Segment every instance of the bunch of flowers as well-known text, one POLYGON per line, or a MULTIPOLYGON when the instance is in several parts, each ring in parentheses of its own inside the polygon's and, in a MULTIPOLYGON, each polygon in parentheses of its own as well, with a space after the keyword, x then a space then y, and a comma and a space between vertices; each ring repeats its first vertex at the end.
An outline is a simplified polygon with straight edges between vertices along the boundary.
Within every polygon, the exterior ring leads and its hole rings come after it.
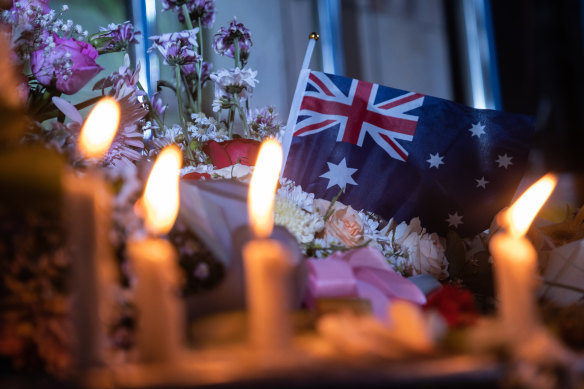
MULTIPOLYGON (((79 25, 63 17, 68 9, 66 5, 58 12, 50 9, 48 0, 19 0, 1 14, 1 21, 10 27, 9 37, 16 61, 22 70, 20 77, 22 104, 31 120, 19 142, 41 144, 61 154, 73 168, 82 170, 89 164, 76 151, 77 139, 84 119, 80 111, 109 95, 120 103, 122 115, 118 132, 107 155, 99 162, 115 191, 112 240, 117 252, 126 286, 130 277, 125 256, 125 243, 128 237, 143 232, 144 225, 132 208, 144 186, 145 170, 143 162, 151 160, 168 144, 177 144, 184 153, 183 178, 249 180, 261 140, 268 138, 280 138, 284 129, 273 106, 250 109, 253 92, 258 84, 257 72, 247 66, 251 55, 252 41, 250 31, 235 18, 215 33, 212 45, 216 53, 233 59, 233 67, 214 71, 204 57, 203 29, 212 29, 215 18, 214 0, 161 0, 164 9, 175 14, 184 25, 184 30, 149 37, 150 49, 159 53, 164 64, 174 70, 173 80, 159 80, 156 90, 148 95, 139 81, 140 64, 132 64, 127 54, 117 70, 93 82, 95 97, 79 102, 74 101, 75 94, 104 69, 95 61, 101 56, 116 52, 126 52, 141 39, 141 33, 128 21, 103 27, 91 35, 79 25), (202 89, 211 84, 215 91, 211 112, 204 112, 202 89), (178 117, 168 117, 166 107, 176 103, 178 117), (163 100, 162 89, 171 90, 172 101, 163 100)), ((290 181, 282 178, 275 203, 275 222, 287 228, 298 241, 307 256, 322 258, 337 252, 367 246, 379 249, 393 269, 405 275, 430 274, 440 280, 448 279, 449 273, 444 240, 423 230, 418 219, 398 224, 340 203, 318 199, 290 181)), ((179 221, 169 236, 180 254, 180 262, 187 276, 187 292, 194 292, 214 286, 226 270, 210 256, 203 243, 179 221)), ((120 300, 120 319, 112 325, 113 345, 122 349, 131 347, 132 308, 125 294, 120 300)), ((64 295, 54 279, 44 274, 61 274, 69 265, 61 261, 62 251, 51 252, 43 264, 41 278, 49 296, 64 295)), ((69 360, 61 354, 62 345, 45 348, 45 339, 30 340, 43 352, 41 356, 51 368, 65 370, 69 360)), ((23 265, 14 264, 2 285, 11 297, 22 295, 26 289, 18 279, 23 265)), ((23 346, 5 343, 16 329, 11 325, 0 325, 0 354, 14 356, 23 346)), ((34 326, 52 329, 60 334, 66 333, 64 327, 55 326, 55 315, 35 316, 34 326)), ((65 304, 60 300, 59 304, 48 305, 56 312, 63 312, 65 304)), ((25 264, 34 259, 15 253, 14 257, 25 264)), ((8 148, 0 143, 0 151, 8 148)))

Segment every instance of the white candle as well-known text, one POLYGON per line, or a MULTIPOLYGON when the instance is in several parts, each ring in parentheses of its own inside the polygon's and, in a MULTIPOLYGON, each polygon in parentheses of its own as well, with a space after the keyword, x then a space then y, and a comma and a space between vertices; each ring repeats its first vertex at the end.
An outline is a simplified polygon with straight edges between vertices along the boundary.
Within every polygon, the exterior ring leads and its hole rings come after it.
POLYGON ((274 352, 281 351, 290 345, 292 330, 289 314, 290 306, 291 273, 293 266, 292 256, 280 242, 268 238, 273 230, 273 206, 275 199, 275 192, 282 162, 282 149, 276 140, 266 140, 261 147, 250 184, 248 203, 250 222, 256 238, 245 245, 243 251, 243 259, 245 268, 246 298, 248 314, 249 338, 255 350, 263 352, 274 352))
POLYGON ((489 245, 494 261, 495 282, 499 304, 498 311, 510 338, 518 340, 528 337, 533 333, 533 329, 537 326, 538 320, 535 309, 536 305, 536 295, 537 253, 529 241, 525 237, 516 238, 506 233, 497 233, 491 240, 489 245))
POLYGON ((254 239, 243 247, 243 257, 245 269, 246 291, 246 298, 248 313, 249 337, 254 349, 261 351, 276 351, 284 349, 290 345, 292 331, 289 314, 290 310, 290 295, 292 260, 290 253, 280 242, 270 239, 254 239))
POLYGON ((176 251, 170 242, 159 238, 148 238, 143 240, 128 242, 128 251, 136 277, 136 283, 134 291, 134 301, 138 309, 136 341, 140 362, 161 362, 175 360, 180 354, 184 343, 185 321, 184 307, 180 297, 180 274, 177 264, 177 256, 176 251))
POLYGON ((536 312, 537 258, 537 253, 533 246, 524 236, 534 218, 553 190, 556 183, 556 178, 550 175, 546 175, 528 189, 510 208, 499 215, 501 222, 507 229, 494 235, 488 244, 494 260, 496 287, 499 303, 498 311, 507 335, 512 342, 521 342, 530 337, 539 325, 539 319, 536 312))
POLYGON ((111 317, 117 273, 113 252, 109 239, 111 224, 111 209, 112 193, 97 171, 91 171, 81 177, 72 172, 68 172, 64 175, 63 186, 65 190, 65 219, 68 226, 68 242, 71 254, 72 288, 74 295, 72 315, 76 336, 76 361, 80 370, 104 364, 106 360, 107 324, 111 322, 111 317))
MULTIPOLYGON (((107 326, 111 321, 111 317, 116 279, 116 266, 109 238, 111 226, 111 205, 113 196, 102 175, 93 162, 84 175, 78 175, 73 172, 66 172, 63 179, 64 195, 69 246, 71 250, 73 301, 72 315, 75 328, 77 367, 82 370, 106 363, 107 326)), ((79 138, 78 151, 86 158, 99 160, 107 152, 116 133, 119 123, 120 113, 118 103, 113 98, 104 98, 97 104, 88 117, 81 131, 79 138)))
POLYGON ((178 213, 179 203, 178 191, 179 181, 179 173, 182 161, 182 155, 178 146, 174 145, 165 148, 158 156, 147 183, 144 194, 137 206, 145 216, 145 223, 151 237, 140 240, 131 240, 128 244, 128 251, 136 277, 135 294, 135 302, 138 312, 137 337, 137 348, 141 362, 166 362, 178 359, 184 345, 185 317, 183 303, 180 297, 180 271, 178 266, 176 249, 167 241, 155 236, 159 234, 166 234, 172 227, 178 213))

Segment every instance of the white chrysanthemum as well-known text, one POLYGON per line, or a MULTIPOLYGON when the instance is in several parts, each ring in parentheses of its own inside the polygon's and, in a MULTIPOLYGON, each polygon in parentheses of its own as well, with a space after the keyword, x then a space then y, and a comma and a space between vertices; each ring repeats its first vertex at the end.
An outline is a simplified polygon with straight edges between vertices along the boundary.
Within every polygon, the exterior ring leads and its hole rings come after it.
POLYGON ((314 212, 314 194, 305 192, 302 190, 301 186, 297 185, 292 181, 286 178, 282 177, 280 180, 281 187, 278 189, 277 194, 288 199, 294 203, 299 207, 309 212, 314 212))
POLYGON ((276 196, 274 211, 274 224, 283 226, 288 229, 289 232, 293 234, 300 243, 309 243, 313 241, 317 232, 321 231, 324 227, 324 221, 320 215, 306 212, 297 206, 296 203, 285 197, 280 196, 276 196))
POLYGON ((203 114, 192 114, 191 117, 194 123, 195 124, 188 127, 189 134, 196 140, 202 143, 210 140, 221 141, 229 139, 228 133, 226 129, 217 123, 217 121, 213 118, 209 118, 203 114))
POLYGON ((236 68, 234 69, 222 69, 217 72, 211 74, 210 77, 216 84, 216 93, 215 97, 236 95, 241 99, 246 99, 250 97, 258 81, 256 78, 257 72, 250 69, 244 69, 236 68))
POLYGON ((165 137, 169 139, 174 143, 180 143, 183 136, 183 132, 181 127, 178 125, 172 125, 174 126, 170 127, 165 126, 164 138, 165 137))

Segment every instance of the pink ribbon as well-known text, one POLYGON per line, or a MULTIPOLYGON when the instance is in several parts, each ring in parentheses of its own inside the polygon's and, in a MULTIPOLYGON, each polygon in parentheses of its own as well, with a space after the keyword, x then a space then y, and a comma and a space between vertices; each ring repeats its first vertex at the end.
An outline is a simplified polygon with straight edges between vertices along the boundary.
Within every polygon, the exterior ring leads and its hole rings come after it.
POLYGON ((388 320, 387 309, 393 299, 404 299, 422 305, 426 303, 426 298, 422 291, 411 281, 392 270, 385 258, 376 248, 365 247, 344 252, 338 252, 324 259, 308 259, 309 274, 307 292, 305 298, 306 305, 310 308, 314 308, 317 299, 326 298, 362 298, 370 301, 374 315, 384 321, 388 320))

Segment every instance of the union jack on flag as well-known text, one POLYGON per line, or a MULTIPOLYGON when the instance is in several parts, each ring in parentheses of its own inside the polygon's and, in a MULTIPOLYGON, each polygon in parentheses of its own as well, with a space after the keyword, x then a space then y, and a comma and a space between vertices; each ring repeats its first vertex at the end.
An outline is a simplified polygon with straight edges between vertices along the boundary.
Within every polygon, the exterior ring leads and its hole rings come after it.
POLYGON ((533 117, 490 110, 476 109, 442 99, 330 74, 303 69, 300 75, 283 142, 285 161, 283 176, 293 180, 318 198, 331 199, 343 189, 339 201, 356 209, 370 211, 398 222, 418 217, 429 231, 444 233, 449 229, 455 229, 463 236, 476 234, 488 228, 493 216, 510 202, 523 175, 534 125, 533 117))
POLYGON ((352 79, 347 94, 340 89, 330 76, 319 72, 311 72, 308 77, 308 86, 301 103, 299 114, 304 119, 299 122, 294 131, 294 136, 306 136, 338 126, 337 142, 347 142, 355 145, 362 146, 366 133, 391 157, 406 162, 408 155, 407 151, 397 140, 412 141, 419 120, 417 116, 405 113, 422 105, 424 96, 419 94, 406 92, 402 95, 380 101, 376 99, 379 85, 352 79))

